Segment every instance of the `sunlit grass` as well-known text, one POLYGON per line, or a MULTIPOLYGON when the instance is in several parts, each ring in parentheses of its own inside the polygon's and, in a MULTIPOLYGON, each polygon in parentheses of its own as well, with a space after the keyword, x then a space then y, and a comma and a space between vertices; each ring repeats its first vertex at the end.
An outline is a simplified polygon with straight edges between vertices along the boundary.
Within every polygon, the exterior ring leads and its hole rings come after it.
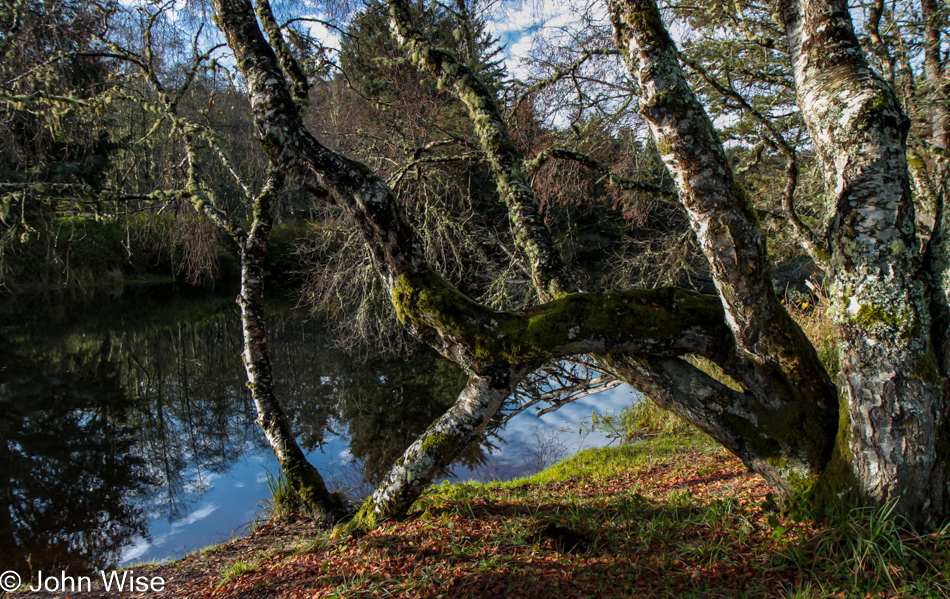
POLYGON ((258 561, 248 560, 244 558, 239 558, 230 563, 221 570, 217 586, 219 588, 237 580, 250 573, 257 571, 259 565, 258 561))
POLYGON ((606 597, 793 597, 815 599, 883 597, 950 597, 949 538, 946 528, 932 534, 915 534, 889 509, 844 508, 823 523, 802 522, 766 500, 769 489, 737 460, 702 435, 665 435, 640 443, 583 451, 532 476, 507 482, 443 484, 428 489, 405 520, 388 522, 365 536, 334 538, 320 534, 312 543, 261 553, 230 564, 219 576, 222 596, 235 596, 263 587, 281 595, 298 589, 313 597, 532 596, 606 597))
POLYGON ((279 468, 276 473, 267 469, 265 481, 271 496, 260 504, 262 511, 254 525, 273 519, 286 521, 302 513, 303 507, 301 500, 289 481, 279 468))

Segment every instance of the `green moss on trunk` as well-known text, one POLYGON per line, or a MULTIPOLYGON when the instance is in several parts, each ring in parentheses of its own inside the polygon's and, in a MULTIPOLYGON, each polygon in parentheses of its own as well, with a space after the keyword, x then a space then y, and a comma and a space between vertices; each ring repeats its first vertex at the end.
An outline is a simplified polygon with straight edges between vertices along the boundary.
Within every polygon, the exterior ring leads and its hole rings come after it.
POLYGON ((853 457, 850 445, 851 438, 848 399, 844 393, 839 395, 839 415, 838 430, 830 460, 819 476, 808 485, 797 490, 802 499, 808 498, 806 504, 813 514, 820 515, 830 508, 839 509, 856 505, 861 501, 860 492, 860 483, 855 475, 852 463, 853 457))
POLYGON ((575 293, 517 313, 491 310, 471 300, 435 273, 401 275, 393 287, 392 298, 401 322, 419 329, 434 329, 470 354, 477 364, 517 363, 557 356, 569 350, 608 351, 613 347, 638 344, 670 353, 692 353, 698 349, 678 345, 684 336, 693 335, 697 342, 707 341, 708 347, 697 348, 707 353, 714 350, 727 353, 733 346, 720 303, 716 297, 674 288, 635 290, 603 294, 575 293), (591 348, 577 347, 587 342, 591 348))
POLYGON ((359 536, 367 533, 377 527, 380 522, 375 510, 371 495, 363 501, 359 508, 350 520, 343 524, 339 525, 334 528, 333 535, 337 537, 342 536, 359 536))
POLYGON ((329 492, 321 475, 316 469, 308 463, 294 465, 284 469, 288 480, 304 504, 317 516, 321 517, 331 524, 340 520, 346 514, 346 501, 340 494, 329 492))

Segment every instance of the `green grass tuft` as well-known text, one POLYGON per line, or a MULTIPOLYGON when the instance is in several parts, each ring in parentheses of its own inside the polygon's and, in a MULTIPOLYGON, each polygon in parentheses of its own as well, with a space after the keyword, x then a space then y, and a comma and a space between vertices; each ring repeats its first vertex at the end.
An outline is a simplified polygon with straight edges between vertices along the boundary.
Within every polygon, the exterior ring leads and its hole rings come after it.
POLYGON ((266 475, 266 484, 272 496, 261 504, 263 510, 257 522, 265 522, 273 519, 286 521, 302 514, 304 507, 301 500, 282 470, 278 469, 276 474, 268 468, 266 475))
POLYGON ((217 586, 219 589, 227 584, 237 580, 246 575, 255 572, 259 567, 258 561, 252 561, 239 558, 226 566, 221 572, 217 586))

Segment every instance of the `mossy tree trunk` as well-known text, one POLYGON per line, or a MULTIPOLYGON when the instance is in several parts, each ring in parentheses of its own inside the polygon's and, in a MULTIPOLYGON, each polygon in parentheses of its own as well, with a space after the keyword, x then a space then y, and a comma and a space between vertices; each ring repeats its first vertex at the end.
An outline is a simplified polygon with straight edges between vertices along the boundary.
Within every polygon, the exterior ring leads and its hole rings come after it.
POLYGON ((691 366, 647 357, 610 361, 633 385, 717 438, 782 491, 790 491, 821 474, 831 457, 838 420, 837 391, 809 341, 781 304, 772 287, 771 269, 764 239, 752 202, 736 181, 717 133, 706 113, 686 81, 675 46, 653 1, 616 0, 609 2, 616 38, 626 64, 641 86, 641 113, 648 123, 664 163, 674 177, 682 203, 709 264, 737 350, 731 362, 717 362, 745 391, 734 394, 691 366))
POLYGON ((451 464, 465 446, 474 441, 485 429, 504 401, 532 368, 528 366, 515 369, 499 369, 494 373, 473 377, 462 391, 454 405, 436 421, 409 447, 356 515, 351 526, 356 530, 368 531, 384 520, 404 515, 421 493, 431 482, 434 476, 451 464))
POLYGON ((273 223, 273 198, 283 185, 284 176, 280 173, 274 173, 265 188, 255 200, 252 209, 252 226, 245 238, 239 237, 241 274, 239 295, 237 299, 241 312, 243 339, 243 360, 251 393, 257 412, 257 422, 263 431, 280 464, 282 471, 307 509, 330 523, 335 523, 347 514, 345 500, 329 492, 320 473, 308 460, 296 440, 275 394, 272 366, 267 345, 264 304, 264 267, 267 248, 273 223))
POLYGON ((906 155, 906 138, 909 124, 888 84, 869 68, 854 32, 846 2, 785 1, 780 3, 792 60, 798 103, 824 170, 829 203, 835 214, 829 233, 832 312, 838 331, 842 381, 847 394, 850 429, 848 449, 859 495, 878 503, 898 501, 898 511, 921 523, 944 516, 946 509, 945 459, 937 451, 937 434, 945 413, 944 379, 935 356, 927 277, 919 249, 906 155))
POLYGON ((716 132, 683 76, 675 47, 653 1, 610 0, 618 45, 642 90, 641 107, 713 273, 719 296, 706 296, 676 289, 630 290, 618 293, 569 293, 573 280, 537 213, 522 163, 508 134, 495 97, 452 53, 436 49, 412 26, 404 0, 392 0, 392 27, 415 62, 453 88, 468 108, 538 294, 547 303, 518 312, 496 311, 471 300, 427 267, 392 191, 371 170, 324 147, 302 124, 292 74, 262 34, 249 0, 214 0, 215 13, 247 84, 259 134, 272 163, 305 189, 345 209, 356 222, 402 322, 418 338, 465 368, 472 378, 453 407, 411 446, 358 514, 357 525, 364 529, 407 511, 440 466, 447 464, 479 433, 517 382, 546 360, 591 352, 661 404, 706 430, 784 493, 820 484, 837 492, 848 487, 872 503, 900 499, 899 510, 919 522, 932 520, 945 512, 943 466, 938 450, 944 405, 942 375, 933 348, 947 336, 933 331, 925 275, 914 232, 904 144, 906 122, 888 88, 864 64, 844 3, 782 2, 801 108, 825 166, 837 218, 828 245, 848 407, 841 430, 837 389, 819 361, 815 349, 787 313, 772 288, 768 253, 752 202, 734 178, 716 132), (683 360, 688 353, 706 356, 735 381, 734 387, 722 384, 683 360))

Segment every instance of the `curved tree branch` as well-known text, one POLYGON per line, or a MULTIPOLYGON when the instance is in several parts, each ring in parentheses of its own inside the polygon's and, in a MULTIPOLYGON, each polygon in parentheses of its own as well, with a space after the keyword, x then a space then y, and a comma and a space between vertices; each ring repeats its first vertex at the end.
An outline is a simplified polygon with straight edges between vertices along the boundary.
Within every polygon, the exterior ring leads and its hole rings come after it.
POLYGON ((619 50, 615 48, 598 48, 600 49, 585 50, 581 53, 581 57, 563 69, 558 69, 550 76, 527 87, 518 98, 509 112, 511 115, 516 115, 524 101, 532 94, 542 90, 542 89, 559 81, 565 77, 574 75, 580 67, 594 56, 615 56, 620 54, 619 50))
POLYGON ((799 170, 796 150, 785 139, 775 126, 773 121, 754 108, 731 84, 723 85, 706 71, 698 62, 681 57, 682 61, 701 76, 707 83, 721 95, 731 99, 767 132, 767 135, 758 134, 760 138, 772 148, 780 150, 786 158, 786 181, 782 199, 782 206, 792 230, 793 237, 822 271, 828 271, 828 252, 819 238, 807 224, 802 221, 796 211, 794 199, 798 182, 799 170))
MULTIPOLYGON (((652 0, 609 0, 617 43, 632 74, 638 79, 642 90, 641 113, 649 124, 661 157, 673 176, 692 225, 709 265, 744 367, 728 373, 742 384, 762 413, 780 414, 792 410, 807 416, 808 427, 824 433, 813 439, 785 437, 783 452, 802 459, 798 468, 809 477, 818 474, 831 457, 837 420, 837 391, 809 340, 780 303, 772 287, 771 270, 763 236, 751 200, 735 180, 718 135, 703 108, 686 81, 675 45, 665 28, 657 6, 652 0)), ((771 428, 761 416, 757 417, 767 429, 771 428)), ((773 436, 781 430, 767 430, 773 436)))

